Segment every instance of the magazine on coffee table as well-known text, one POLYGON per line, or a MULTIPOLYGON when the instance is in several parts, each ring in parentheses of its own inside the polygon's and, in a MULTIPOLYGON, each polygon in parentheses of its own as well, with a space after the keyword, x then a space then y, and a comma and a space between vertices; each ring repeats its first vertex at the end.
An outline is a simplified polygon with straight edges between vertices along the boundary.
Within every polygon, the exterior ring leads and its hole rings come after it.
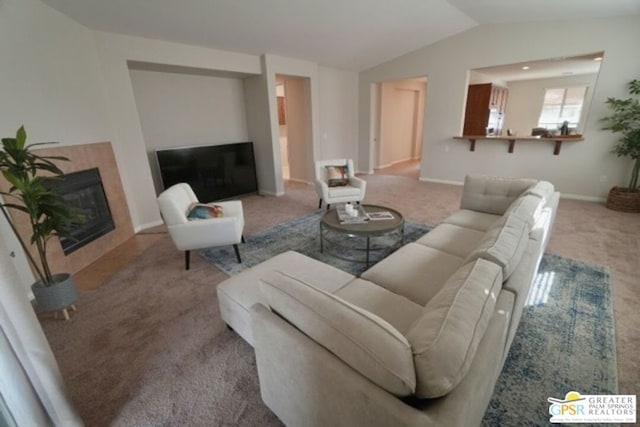
POLYGON ((375 212, 367 213, 367 215, 369 219, 374 221, 379 220, 389 220, 394 219, 394 217, 392 213, 388 211, 378 211, 380 212, 375 212))

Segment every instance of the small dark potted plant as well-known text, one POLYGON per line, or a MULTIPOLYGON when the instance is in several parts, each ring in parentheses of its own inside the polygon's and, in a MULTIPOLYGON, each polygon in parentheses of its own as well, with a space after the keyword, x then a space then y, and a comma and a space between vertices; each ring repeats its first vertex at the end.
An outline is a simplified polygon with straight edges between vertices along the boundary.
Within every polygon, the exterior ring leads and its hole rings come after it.
POLYGON ((63 311, 64 317, 68 319, 67 307, 72 307, 77 298, 77 294, 71 275, 66 273, 52 274, 47 257, 47 244, 53 236, 67 236, 67 227, 75 216, 68 208, 59 194, 52 191, 45 186, 46 180, 61 176, 63 173, 52 161, 68 161, 66 157, 50 156, 40 156, 32 151, 33 147, 51 143, 27 144, 24 127, 19 128, 14 138, 3 138, 0 154, 0 171, 10 186, 9 191, 0 191, 3 198, 1 209, 21 245, 33 268, 38 280, 31 287, 39 308, 45 312, 63 311), (25 213, 29 220, 31 228, 30 244, 36 246, 39 262, 35 260, 16 228, 6 209, 11 209, 25 213))
POLYGON ((615 187, 610 190, 606 206, 610 209, 629 212, 640 212, 640 185, 639 181, 640 165, 640 102, 639 98, 640 92, 640 79, 634 79, 629 85, 630 98, 624 99, 608 98, 606 104, 612 111, 611 115, 601 119, 605 124, 605 129, 621 134, 621 137, 612 151, 620 157, 628 157, 634 160, 630 181, 628 187, 615 187))

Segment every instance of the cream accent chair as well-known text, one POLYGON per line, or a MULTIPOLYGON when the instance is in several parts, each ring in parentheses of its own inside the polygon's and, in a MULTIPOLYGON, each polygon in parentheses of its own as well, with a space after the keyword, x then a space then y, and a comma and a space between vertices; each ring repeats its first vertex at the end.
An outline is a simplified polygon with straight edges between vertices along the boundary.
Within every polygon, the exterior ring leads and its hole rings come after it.
POLYGON ((160 194, 157 200, 163 220, 177 249, 185 252, 185 268, 189 271, 190 263, 190 251, 200 249, 218 246, 233 245, 238 262, 242 263, 237 243, 244 242, 243 232, 244 222, 243 209, 241 201, 214 202, 222 207, 224 216, 219 218, 188 220, 187 216, 189 208, 192 203, 200 203, 189 185, 185 183, 179 183, 172 186, 160 194))
POLYGON ((334 159, 330 160, 315 161, 316 169, 316 191, 319 198, 319 204, 318 208, 321 208, 324 199, 328 210, 331 204, 335 203, 354 202, 360 203, 365 197, 366 183, 367 182, 355 176, 353 163, 352 159, 334 159), (333 187, 329 187, 327 179, 327 175, 326 166, 335 166, 347 165, 349 182, 348 186, 333 187))

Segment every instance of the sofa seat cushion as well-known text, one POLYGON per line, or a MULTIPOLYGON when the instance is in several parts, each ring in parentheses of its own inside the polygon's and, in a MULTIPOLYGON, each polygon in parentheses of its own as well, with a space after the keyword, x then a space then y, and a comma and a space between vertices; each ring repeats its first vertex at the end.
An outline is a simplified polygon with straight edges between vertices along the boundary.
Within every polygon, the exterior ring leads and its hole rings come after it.
POLYGON ((347 364, 380 387, 397 396, 407 396, 415 391, 415 372, 411 347, 405 337, 391 325, 380 317, 322 289, 291 275, 278 271, 272 271, 265 274, 260 281, 260 287, 264 296, 272 310, 319 344, 333 353, 347 364))
POLYGON ((461 258, 466 258, 469 254, 478 244, 484 235, 485 232, 445 223, 438 226, 416 241, 416 243, 436 249, 461 258))
POLYGON ((501 216, 501 215, 492 214, 465 209, 461 209, 448 217, 442 222, 444 223, 451 224, 484 232, 490 228, 492 224, 496 222, 501 216))
MULTIPOLYGON (((502 282, 501 268, 487 260, 479 259, 463 266, 455 272, 436 295, 425 305, 422 315, 407 334, 407 338, 413 349, 417 381, 415 396, 422 398, 434 398, 446 395, 461 381, 471 365, 478 345, 482 339, 494 311, 497 298, 501 290, 502 282)), ((503 349, 497 349, 498 357, 502 357, 503 349)))
POLYGON ((529 179, 519 179, 499 177, 466 175, 461 202, 461 209, 466 209, 493 214, 502 215, 513 201, 538 182, 537 180, 529 179))
POLYGON ((480 258, 485 259, 499 265, 503 271, 502 273, 505 280, 510 276, 517 266, 520 261, 528 243, 530 228, 524 220, 515 215, 504 215, 501 219, 496 222, 485 234, 476 248, 470 253, 465 262, 470 262, 480 258))
POLYGON ((250 323, 250 308, 257 303, 264 303, 259 286, 259 278, 268 271, 279 270, 295 274, 302 279, 328 292, 334 292, 354 279, 354 276, 334 267, 293 251, 288 251, 263 262, 224 281, 217 286, 217 292, 221 316, 223 320, 250 344, 254 343, 250 323))
POLYGON ((369 281, 361 279, 356 279, 340 289, 334 294, 348 302, 366 310, 385 320, 401 333, 405 335, 417 318, 421 315, 423 307, 400 295, 394 293, 369 281))
POLYGON ((415 243, 409 243, 404 246, 363 273, 361 277, 385 288, 392 292, 405 297, 417 304, 423 306, 437 293, 452 273, 456 271, 463 263, 463 258, 455 256, 439 250, 415 243))

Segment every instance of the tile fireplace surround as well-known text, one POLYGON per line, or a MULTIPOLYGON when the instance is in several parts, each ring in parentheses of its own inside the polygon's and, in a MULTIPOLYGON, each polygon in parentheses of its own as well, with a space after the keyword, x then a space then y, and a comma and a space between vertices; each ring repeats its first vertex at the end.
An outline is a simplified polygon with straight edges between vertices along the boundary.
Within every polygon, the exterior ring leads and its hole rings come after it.
MULTIPOLYGON (((71 253, 65 256, 59 242, 54 238, 48 244, 49 261, 53 272, 76 273, 133 236, 134 232, 128 207, 112 147, 110 141, 101 143, 65 146, 33 150, 40 155, 68 157, 70 162, 55 162, 65 174, 93 168, 99 169, 105 193, 115 225, 115 229, 71 253)), ((20 212, 10 212, 20 234, 25 242, 29 242, 30 228, 26 215, 20 212)), ((7 189, 8 184, 3 179, 0 183, 0 188, 7 189)), ((34 246, 31 251, 33 255, 38 256, 34 246)))

